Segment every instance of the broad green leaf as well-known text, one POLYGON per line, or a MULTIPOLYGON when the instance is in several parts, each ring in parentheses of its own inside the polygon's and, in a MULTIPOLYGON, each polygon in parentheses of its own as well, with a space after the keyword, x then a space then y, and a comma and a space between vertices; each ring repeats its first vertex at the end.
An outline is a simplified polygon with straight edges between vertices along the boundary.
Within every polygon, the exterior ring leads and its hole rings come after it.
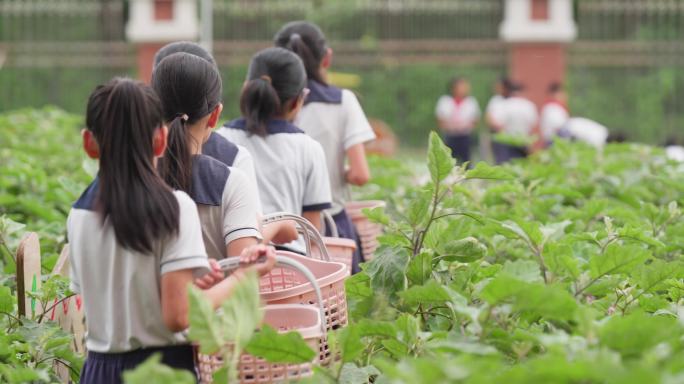
POLYGON ((14 305, 15 301, 14 295, 12 295, 10 288, 5 286, 0 286, 0 312, 5 313, 12 313, 14 309, 14 305))
POLYGON ((393 294, 395 292, 403 289, 406 285, 406 277, 405 273, 409 262, 409 256, 407 250, 403 248, 397 248, 381 247, 379 251, 375 253, 374 258, 369 262, 363 265, 364 270, 370 278, 371 282, 371 287, 375 290, 382 290, 389 294, 393 294))
POLYGON ((437 133, 433 131, 434 132, 430 132, 428 148, 428 167, 433 184, 441 183, 450 173, 454 167, 454 161, 451 155, 451 151, 443 142, 437 133))
POLYGON ((397 332, 394 323, 385 321, 380 321, 369 319, 363 319, 355 324, 359 332, 362 337, 372 336, 389 337, 396 337, 397 332))
POLYGON ((423 284, 430 276, 432 272, 432 253, 423 251, 411 259, 409 263, 406 271, 406 275, 410 282, 414 284, 423 284))
POLYGON ((361 339, 361 333, 359 328, 355 325, 351 324, 338 332, 338 346, 340 349, 342 356, 342 361, 345 363, 353 361, 360 356, 363 351, 365 346, 361 339))
POLYGON ((429 305, 433 305, 446 302, 450 300, 450 296, 449 295, 443 286, 434 280, 430 280, 424 285, 416 285, 404 291, 397 293, 407 305, 412 306, 422 304, 429 305))
POLYGON ((273 328, 268 325, 264 325, 258 332, 256 332, 246 347, 246 351, 255 356, 261 357, 270 362, 277 363, 285 363, 300 364, 310 362, 316 357, 316 354, 298 332, 294 331, 285 333, 278 333, 273 328))
POLYGON ((418 192, 409 202, 406 214, 407 219, 409 224, 415 227, 418 227, 429 220, 429 212, 432 202, 432 192, 428 190, 418 192))
POLYGON ((544 282, 540 272, 540 268, 537 262, 530 260, 516 260, 514 261, 506 261, 503 265, 502 272, 514 277, 519 280, 527 282, 544 282))
POLYGON ((547 285, 539 283, 530 283, 519 280, 505 274, 501 274, 487 285, 480 294, 482 298, 494 305, 504 302, 511 302, 515 310, 532 319, 543 318, 555 320, 569 320, 574 317, 577 306, 575 299, 564 289, 556 285, 547 285))
POLYGON ((638 266, 631 275, 641 289, 642 289, 646 292, 654 292, 666 289, 670 287, 665 283, 670 279, 675 278, 682 278, 684 274, 684 268, 680 262, 668 262, 658 259, 654 259, 651 263, 638 266))
POLYGON ((226 341, 222 331, 219 320, 214 312, 209 301, 200 290, 192 285, 188 287, 189 311, 189 321, 190 325, 188 338, 200 344, 200 350, 206 354, 212 354, 217 352, 223 345, 226 341))
POLYGON ((220 317, 222 325, 222 334, 228 337, 227 341, 233 342, 239 346, 244 347, 248 342, 254 333, 257 325, 261 323, 263 315, 259 293, 259 281, 255 272, 249 272, 235 287, 229 300, 224 301, 221 306, 222 313, 220 317))
POLYGON ((547 266, 552 273, 557 276, 567 276, 576 280, 580 276, 580 271, 578 263, 578 259, 574 256, 572 248, 568 245, 562 244, 550 244, 545 247, 544 258, 547 266))
POLYGON ((616 316, 612 318, 600 328, 599 335, 601 343, 619 352, 626 357, 635 357, 645 352, 649 349, 662 342, 669 341, 675 341, 682 332, 680 327, 676 319, 670 317, 649 315, 639 312, 623 316, 616 316))
POLYGON ((377 207, 373 208, 367 208, 363 209, 363 214, 372 222, 381 224, 385 226, 389 226, 391 222, 391 218, 385 214, 385 207, 377 207))
POLYGON ((566 219, 565 221, 543 225, 539 229, 542 234, 542 241, 545 245, 549 241, 555 241, 561 238, 564 234, 567 227, 573 223, 566 219))
POLYGON ((361 318, 368 315, 372 308, 374 295, 370 285, 370 277, 363 271, 354 275, 353 275, 345 280, 345 288, 349 313, 352 318, 361 318))
POLYGON ((411 315, 407 314, 402 314, 396 321, 396 326, 398 331, 399 339, 409 346, 416 342, 419 333, 421 329, 419 320, 415 317, 411 315))
POLYGON ((186 370, 174 369, 161 363, 161 353, 156 353, 132 370, 123 372, 123 380, 125 384, 167 384, 171 383, 186 384, 191 384, 196 382, 194 375, 190 372, 186 370))
POLYGON ((432 350, 443 352, 458 354, 463 353, 477 355, 493 355, 498 354, 498 350, 492 346, 476 342, 477 341, 470 341, 438 340, 440 341, 429 342, 428 347, 432 350))
POLYGON ((589 260, 590 276, 595 279, 606 275, 631 273, 638 265, 643 263, 650 255, 648 251, 641 247, 632 245, 622 246, 615 243, 609 245, 603 255, 595 255, 589 260))
POLYGON ((448 241, 444 246, 443 254, 439 256, 439 259, 450 261, 471 262, 481 259, 487 255, 487 247, 474 237, 468 237, 461 239, 448 241))
POLYGON ((474 168, 467 171, 465 175, 466 179, 484 179, 505 180, 509 180, 514 178, 514 176, 509 169, 497 166, 492 166, 485 162, 480 161, 476 164, 474 168))
POLYGON ((379 370, 373 366, 368 366, 360 368, 356 365, 352 363, 345 363, 342 367, 339 379, 339 384, 361 384, 374 382, 371 379, 381 374, 379 370))

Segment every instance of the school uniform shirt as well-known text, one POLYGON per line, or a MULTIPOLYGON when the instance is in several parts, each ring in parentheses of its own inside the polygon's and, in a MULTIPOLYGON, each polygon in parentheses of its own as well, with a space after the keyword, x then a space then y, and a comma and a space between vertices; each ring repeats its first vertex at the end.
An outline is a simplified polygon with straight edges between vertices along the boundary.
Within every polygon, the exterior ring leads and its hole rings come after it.
POLYGON ((556 101, 550 101, 545 104, 542 109, 540 123, 540 127, 544 140, 551 141, 560 131, 568 121, 569 115, 567 108, 562 104, 556 101))
POLYGON ((486 107, 486 111, 485 112, 488 117, 496 123, 500 125, 502 118, 502 105, 506 99, 501 95, 496 95, 492 96, 488 103, 486 107))
POLYGON ((70 247, 70 261, 71 289, 82 296, 87 324, 86 346, 89 351, 108 353, 124 352, 146 347, 168 346, 187 342, 181 334, 169 331, 162 320, 160 289, 162 275, 179 270, 193 270, 197 278, 210 270, 202 236, 199 218, 195 204, 189 196, 182 192, 174 192, 180 211, 180 225, 178 234, 166 240, 159 240, 151 254, 144 254, 124 248, 118 243, 111 222, 106 217, 103 222, 100 214, 93 209, 98 193, 99 183, 97 178, 86 190, 73 206, 67 220, 68 239, 70 247))
POLYGON ((240 256, 226 254, 226 247, 230 242, 242 238, 250 237, 261 238, 257 216, 260 212, 256 187, 242 171, 236 168, 231 168, 219 161, 209 156, 203 155, 195 155, 193 159, 191 198, 195 201, 199 214, 204 242, 209 258, 223 259, 229 256, 240 256))
POLYGON ((264 137, 250 134, 246 129, 246 122, 244 117, 224 124, 217 132, 230 141, 243 146, 253 155, 258 188, 264 214, 279 212, 286 212, 300 215, 304 212, 324 210, 331 208, 331 199, 330 184, 324 154, 321 145, 297 127, 284 120, 271 120, 266 127, 268 134, 264 137))
POLYGON ((597 148, 603 147, 606 143, 609 133, 608 128, 597 122, 590 119, 579 117, 569 118, 563 129, 566 132, 573 138, 577 140, 582 141, 597 148))
POLYGON ((374 140, 376 136, 358 100, 353 92, 310 80, 308 85, 310 92, 296 120, 296 125, 321 145, 324 150, 332 195, 332 205, 331 214, 336 214, 342 211, 346 202, 351 200, 351 192, 346 179, 346 151, 353 146, 374 140))
POLYGON ((472 131, 476 122, 480 117, 481 114, 479 105, 477 101, 473 96, 469 96, 461 100, 457 100, 448 95, 444 95, 438 101, 435 112, 437 118, 446 124, 442 129, 446 134, 453 135, 469 135, 472 131))
MULTIPOLYGON (((211 132, 208 140, 202 145, 202 154, 212 157, 220 161, 229 167, 233 167, 239 169, 245 173, 256 189, 256 178, 252 156, 247 149, 231 142, 222 136, 215 132, 211 132)), ((259 211, 261 211, 259 200, 259 211)))
POLYGON ((501 106, 500 116, 503 128, 502 132, 508 134, 526 136, 531 135, 534 128, 538 121, 538 114, 536 105, 528 99, 522 97, 514 96, 505 99, 501 106))

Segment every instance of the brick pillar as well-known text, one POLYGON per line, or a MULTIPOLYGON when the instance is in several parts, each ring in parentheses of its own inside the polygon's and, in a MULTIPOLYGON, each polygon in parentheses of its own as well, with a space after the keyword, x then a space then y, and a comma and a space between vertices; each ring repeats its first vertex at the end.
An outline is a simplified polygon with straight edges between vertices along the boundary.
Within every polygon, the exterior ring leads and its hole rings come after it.
POLYGON ((198 37, 197 0, 134 0, 130 6, 130 17, 126 30, 128 39, 136 45, 137 56, 136 60, 138 77, 142 81, 149 83, 151 78, 154 55, 160 48, 169 42, 183 40, 194 40, 198 37))
POLYGON ((566 71, 566 64, 565 45, 560 43, 517 43, 510 46, 509 59, 509 76, 526 87, 522 94, 540 107, 547 98, 546 93, 549 84, 556 82, 564 82, 566 71))

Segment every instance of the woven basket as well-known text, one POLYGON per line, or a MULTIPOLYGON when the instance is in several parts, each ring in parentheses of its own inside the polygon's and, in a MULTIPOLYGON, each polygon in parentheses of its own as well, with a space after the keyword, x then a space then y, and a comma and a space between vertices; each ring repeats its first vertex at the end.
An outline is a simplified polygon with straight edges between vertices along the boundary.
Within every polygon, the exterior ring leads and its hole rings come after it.
MULTIPOLYGON (((311 303, 318 303, 318 308, 310 304, 280 304, 266 305, 263 322, 282 332, 297 330, 313 350, 320 353, 311 362, 300 364, 280 364, 268 362, 261 358, 245 353, 240 356, 238 367, 238 378, 242 384, 285 382, 310 377, 313 373, 312 366, 320 361, 321 352, 323 349, 322 344, 326 342, 326 331, 323 321, 324 311, 323 298, 315 276, 307 267, 295 260, 289 259, 283 256, 277 256, 277 267, 281 269, 295 270, 307 283, 315 299, 311 303)), ((213 383, 213 373, 221 367, 223 362, 221 356, 200 354, 198 348, 196 357, 199 370, 201 383, 206 384, 213 383)), ((239 258, 229 258, 219 262, 224 270, 231 270, 239 266, 239 258)))
POLYGON ((361 250, 365 261, 370 261, 379 245, 377 238, 383 231, 383 226, 372 222, 363 214, 362 210, 368 208, 385 207, 385 202, 377 200, 366 201, 350 202, 346 204, 345 208, 347 213, 354 225, 359 236, 362 249, 361 250))

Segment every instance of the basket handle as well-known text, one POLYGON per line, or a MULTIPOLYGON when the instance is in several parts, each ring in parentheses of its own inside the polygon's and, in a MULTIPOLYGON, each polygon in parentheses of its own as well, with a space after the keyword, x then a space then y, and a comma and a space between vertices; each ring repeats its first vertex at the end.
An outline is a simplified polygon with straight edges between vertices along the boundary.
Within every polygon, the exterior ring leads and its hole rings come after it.
MULTIPOLYGON (((325 316, 325 312, 323 298, 320 288, 314 275, 307 267, 298 261, 284 256, 276 255, 276 266, 289 268, 300 273, 309 280, 315 292, 319 307, 321 322, 321 328, 323 337, 327 336, 326 326, 327 320, 325 316)), ((244 265, 241 261, 239 257, 231 257, 217 261, 223 271, 228 272, 232 271, 244 265)), ((256 262, 263 262, 263 257, 260 257, 256 262)))
POLYGON ((331 261, 330 257, 324 244, 321 236, 318 230, 306 219, 300 216, 283 212, 280 212, 267 215, 262 218, 262 224, 268 224, 276 222, 291 220, 297 224, 299 233, 304 236, 306 245, 306 255, 312 258, 311 245, 312 240, 317 245, 320 251, 322 261, 331 261))
POLYGON ((333 217, 329 212, 330 211, 322 211, 322 216, 325 223, 327 229, 330 231, 331 237, 338 238, 339 238, 339 234, 338 229, 333 217))

